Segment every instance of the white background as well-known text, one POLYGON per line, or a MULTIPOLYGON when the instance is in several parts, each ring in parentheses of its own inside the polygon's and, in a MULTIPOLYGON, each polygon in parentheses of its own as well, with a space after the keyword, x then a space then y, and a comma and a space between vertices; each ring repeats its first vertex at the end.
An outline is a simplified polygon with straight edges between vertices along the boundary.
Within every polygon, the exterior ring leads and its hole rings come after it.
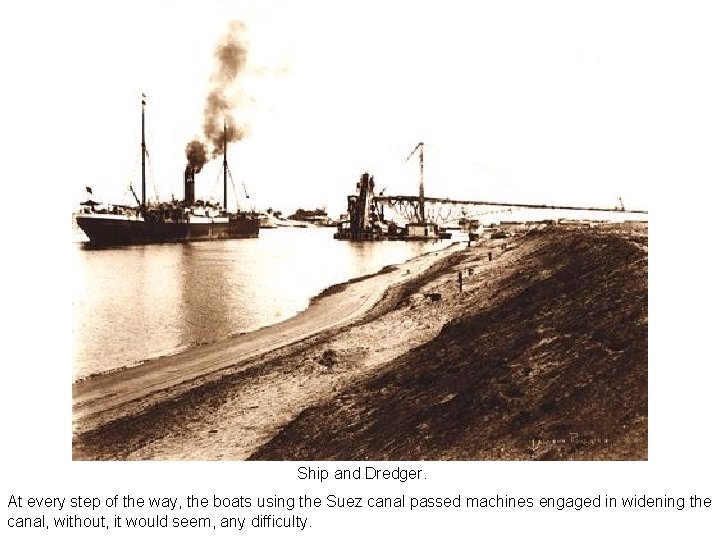
MULTIPOLYGON (((123 127, 120 117, 133 115, 144 78, 175 81, 172 59, 161 69, 145 64, 138 79, 113 78, 103 61, 111 47, 125 75, 135 68, 123 51, 135 38, 156 43, 150 55, 159 55, 164 42, 180 32, 175 23, 209 11, 212 16, 197 39, 202 66, 226 11, 241 7, 268 23, 274 13, 251 3, 218 3, 207 9, 183 2, 176 17, 162 17, 171 3, 120 4, 110 7, 25 2, 3 4, 0 26, 2 65, 2 181, 5 188, 3 273, 2 512, 4 526, 10 494, 58 496, 132 494, 208 495, 393 494, 490 496, 595 495, 711 496, 716 510, 609 512, 593 510, 537 511, 315 512, 310 515, 313 537, 350 537, 404 533, 422 538, 457 533, 479 536, 500 533, 546 538, 627 536, 711 538, 717 523, 716 422, 718 369, 715 192, 720 142, 717 15, 711 2, 575 2, 523 3, 423 4, 417 24, 424 29, 443 12, 462 11, 451 21, 490 20, 477 31, 504 44, 486 55, 487 62, 516 74, 497 83, 524 90, 512 101, 486 81, 504 115, 483 131, 493 114, 490 108, 469 110, 488 121, 466 123, 455 94, 440 97, 451 104, 448 118, 437 104, 429 114, 434 123, 415 125, 399 136, 415 102, 399 117, 393 146, 369 144, 363 152, 345 151, 335 165, 319 167, 318 187, 308 188, 310 205, 339 181, 336 195, 342 197, 364 159, 409 151, 417 140, 449 133, 440 145, 456 151, 466 139, 483 149, 481 164, 512 178, 510 184, 496 180, 494 195, 568 194, 568 203, 596 203, 603 191, 599 178, 605 179, 612 196, 627 192, 633 202, 650 210, 650 421, 649 462, 633 463, 422 463, 429 479, 414 485, 371 482, 320 485, 295 479, 296 463, 73 463, 70 456, 71 328, 70 226, 69 209, 79 189, 97 177, 96 185, 108 185, 132 150, 119 146, 125 131, 135 133, 133 124, 123 127), (564 81, 571 61, 562 54, 576 55, 577 70, 571 73, 580 93, 563 106, 554 81, 564 81), (145 39, 129 21, 148 14, 157 37, 145 39), (603 81, 612 95, 596 111, 594 85, 603 81), (534 85, 528 79, 534 61, 551 70, 534 85), (107 113, 120 134, 110 134, 95 123, 107 113), (551 150, 568 145, 576 132, 574 152, 551 150), (521 102, 520 113, 508 115, 521 102)), ((310 1, 306 10, 296 7, 292 21, 302 28, 288 61, 311 72, 321 66, 304 55, 320 47, 312 27, 326 28, 327 14, 347 19, 336 32, 338 43, 355 21, 371 22, 385 15, 394 24, 413 13, 415 4, 387 3, 344 9, 310 1)), ((298 156, 306 145, 324 145, 336 137, 344 148, 357 148, 332 131, 361 123, 361 115, 338 103, 343 122, 312 102, 316 121, 296 143, 298 156)), ((393 27, 371 35, 383 40, 374 55, 382 57, 388 43, 414 36, 401 52, 423 41, 424 32, 393 27)), ((443 91, 442 77, 455 73, 453 59, 444 55, 440 62, 447 71, 431 79, 429 94, 443 91)), ((437 25, 437 42, 447 43, 464 34, 449 22, 437 25)), ((272 144, 256 142, 259 166, 272 155, 272 144)), ((341 71, 335 89, 350 92, 342 62, 329 60, 341 71)), ((385 103, 385 94, 376 89, 364 107, 385 103)), ((274 113, 300 114, 287 100, 274 113)), ((157 83, 153 102, 173 91, 157 83)), ((273 142, 272 127, 264 124, 257 132, 273 142)), ((197 69, 192 80, 205 80, 207 66, 197 69)), ((270 188, 296 196, 291 184, 270 188)), ((175 538, 199 535, 168 530, 175 538)), ((202 88, 189 99, 202 104, 202 88)), ((460 181, 453 189, 475 188, 460 181)), ((302 170, 317 165, 310 158, 302 170)), ((325 70, 316 79, 322 88, 325 70)))

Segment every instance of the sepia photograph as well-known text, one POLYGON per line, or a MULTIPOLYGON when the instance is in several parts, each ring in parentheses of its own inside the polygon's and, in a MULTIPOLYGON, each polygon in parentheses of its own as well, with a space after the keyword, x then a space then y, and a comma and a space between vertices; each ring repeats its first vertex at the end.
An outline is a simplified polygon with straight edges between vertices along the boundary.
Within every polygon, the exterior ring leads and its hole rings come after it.
POLYGON ((83 160, 61 180, 74 197, 65 218, 71 231, 72 359, 70 442, 72 461, 648 461, 648 236, 653 148, 638 143, 648 128, 642 50, 623 47, 635 31, 611 10, 563 3, 563 17, 539 3, 515 9, 507 3, 386 2, 343 3, 275 0, 266 2, 149 3, 142 10, 118 2, 92 13, 92 48, 77 87, 85 89, 78 116, 89 133, 68 126, 68 138, 83 141, 83 160))

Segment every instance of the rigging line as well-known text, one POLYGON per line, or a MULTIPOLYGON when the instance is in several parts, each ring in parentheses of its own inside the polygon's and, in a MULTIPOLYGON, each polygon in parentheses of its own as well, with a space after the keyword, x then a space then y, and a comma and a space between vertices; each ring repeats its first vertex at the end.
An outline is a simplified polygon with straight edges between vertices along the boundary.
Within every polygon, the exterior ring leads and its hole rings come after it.
POLYGON ((216 177, 216 181, 213 187, 213 189, 212 193, 215 193, 215 190, 219 181, 220 175, 222 171, 223 170, 219 169, 216 177))
MULTIPOLYGON (((127 176, 126 184, 131 187, 132 185, 132 179, 136 177, 136 174, 138 167, 140 155, 136 155, 134 164, 128 177, 127 176)), ((130 191, 131 190, 127 189, 123 195, 123 199, 127 196, 130 191)))
POLYGON ((129 189, 136 201, 139 207, 142 206, 132 186, 132 184, 130 184, 129 189))
POLYGON ((215 195, 217 191, 217 186, 219 182, 220 174, 222 170, 220 169, 217 174, 215 183, 210 191, 210 197, 207 201, 214 201, 215 199, 215 195))
POLYGON ((149 152, 146 147, 145 152, 147 159, 151 181, 153 189, 155 195, 156 203, 159 203, 159 196, 156 183, 155 182, 154 170, 152 162, 150 158, 149 152))
POLYGON ((232 174, 229 168, 228 167, 227 173, 233 187, 233 192, 235 196, 236 202, 236 212, 239 212, 240 210, 239 200, 237 195, 237 191, 232 174))

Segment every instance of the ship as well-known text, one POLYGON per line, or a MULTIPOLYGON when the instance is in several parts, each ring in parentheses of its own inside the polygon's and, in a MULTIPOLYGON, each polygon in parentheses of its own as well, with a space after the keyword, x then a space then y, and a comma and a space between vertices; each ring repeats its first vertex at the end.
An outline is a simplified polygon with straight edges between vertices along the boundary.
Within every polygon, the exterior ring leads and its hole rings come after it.
POLYGON ((146 177, 145 166, 147 151, 145 140, 145 114, 146 98, 142 96, 141 177, 142 191, 139 199, 131 185, 130 189, 138 206, 102 205, 91 200, 84 202, 75 217, 76 223, 87 237, 91 246, 118 246, 191 241, 254 238, 259 236, 260 216, 256 212, 238 210, 231 214, 227 209, 227 180, 229 171, 227 160, 227 128, 224 126, 223 155, 223 205, 195 199, 195 169, 188 164, 184 176, 184 199, 148 204, 146 197, 146 177))

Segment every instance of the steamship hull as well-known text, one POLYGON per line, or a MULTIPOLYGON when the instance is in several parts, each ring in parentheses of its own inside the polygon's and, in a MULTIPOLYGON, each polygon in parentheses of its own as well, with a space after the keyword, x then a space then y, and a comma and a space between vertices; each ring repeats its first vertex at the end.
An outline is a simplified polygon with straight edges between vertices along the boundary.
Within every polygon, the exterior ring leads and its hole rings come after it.
POLYGON ((98 246, 116 246, 139 245, 159 243, 251 238, 256 238, 259 234, 259 220, 254 216, 241 215, 236 218, 220 220, 209 220, 201 222, 154 222, 141 219, 124 219, 120 217, 102 217, 78 214, 76 219, 78 225, 88 238, 91 245, 98 246))

